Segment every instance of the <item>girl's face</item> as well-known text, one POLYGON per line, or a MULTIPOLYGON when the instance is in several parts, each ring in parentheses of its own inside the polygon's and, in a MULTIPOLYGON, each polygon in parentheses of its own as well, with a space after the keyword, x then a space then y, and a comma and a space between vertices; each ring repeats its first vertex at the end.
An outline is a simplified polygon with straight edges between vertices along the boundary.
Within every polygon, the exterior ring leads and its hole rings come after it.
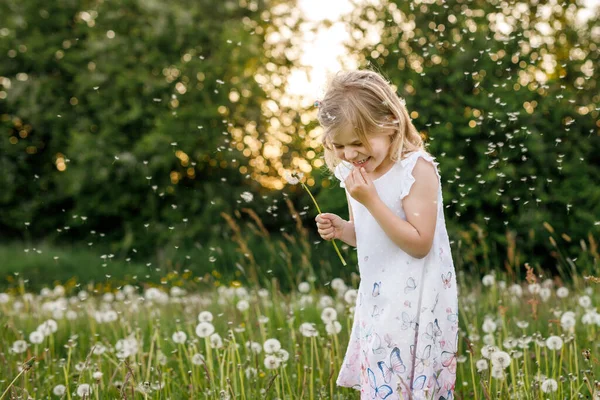
POLYGON ((367 173, 378 177, 387 171, 393 162, 389 156, 389 152, 391 141, 391 136, 395 130, 391 129, 383 130, 377 134, 372 134, 367 137, 372 150, 370 152, 367 148, 360 140, 356 134, 352 129, 344 129, 339 132, 331 142, 337 157, 351 163, 356 167, 364 167, 367 173))

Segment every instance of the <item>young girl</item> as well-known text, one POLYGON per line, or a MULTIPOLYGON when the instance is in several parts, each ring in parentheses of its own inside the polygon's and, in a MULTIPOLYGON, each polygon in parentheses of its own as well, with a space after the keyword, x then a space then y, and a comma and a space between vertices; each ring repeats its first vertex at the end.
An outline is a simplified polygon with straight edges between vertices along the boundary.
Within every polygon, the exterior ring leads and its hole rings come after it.
POLYGON ((324 98, 319 104, 318 119, 324 130, 322 140, 325 150, 325 161, 345 189, 349 205, 349 222, 332 213, 319 214, 316 219, 319 235, 326 240, 339 239, 357 248, 361 279, 349 345, 336 384, 361 390, 361 399, 453 399, 456 376, 456 362, 458 342, 458 308, 456 278, 444 219, 440 176, 433 158, 424 148, 421 137, 413 125, 403 102, 398 98, 388 82, 374 71, 362 70, 337 74, 332 80, 324 98))

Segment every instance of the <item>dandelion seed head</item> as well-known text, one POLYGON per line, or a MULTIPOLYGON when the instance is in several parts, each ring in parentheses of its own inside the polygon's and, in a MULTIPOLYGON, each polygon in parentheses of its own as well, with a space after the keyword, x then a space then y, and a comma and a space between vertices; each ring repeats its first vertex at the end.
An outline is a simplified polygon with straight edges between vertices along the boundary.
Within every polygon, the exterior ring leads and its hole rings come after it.
POLYGON ((182 331, 178 331, 174 333, 173 332, 172 338, 173 342, 177 343, 178 344, 182 344, 186 342, 187 337, 186 333, 182 331))
POLYGON ((33 331, 29 336, 29 341, 33 344, 39 344, 43 342, 44 340, 44 335, 42 332, 38 331, 33 331))
POLYGON ((244 311, 248 310, 250 306, 248 301, 246 300, 241 300, 237 303, 236 307, 238 310, 243 312, 244 311))
POLYGON ((495 281, 495 277, 489 273, 482 278, 482 284, 485 286, 490 286, 494 285, 495 281))
POLYGON ((201 322, 210 322, 213 320, 213 316, 211 312, 207 311, 203 311, 199 313, 198 317, 198 321, 201 322))
POLYGON ((53 394, 57 396, 62 396, 66 393, 66 389, 65 385, 59 384, 53 388, 53 394))
POLYGON ((486 370, 489 368, 488 361, 485 359, 481 359, 476 362, 476 364, 477 372, 481 372, 486 370))
POLYGON ((92 392, 92 389, 90 385, 88 384, 80 384, 77 388, 77 395, 80 397, 84 397, 84 396, 89 398, 92 392))
POLYGON ((281 361, 278 357, 273 354, 270 354, 265 357, 264 364, 267 369, 276 369, 280 367, 281 361))
POLYGON ((270 354, 278 352, 281 348, 281 344, 278 339, 271 338, 266 340, 263 344, 263 346, 265 353, 270 354))
POLYGON ((561 337, 557 336, 551 336, 547 338, 546 342, 546 346, 551 350, 559 350, 561 349, 563 345, 563 341, 561 337))
POLYGON ((318 332, 312 323, 306 322, 305 322, 300 325, 299 332, 305 337, 314 337, 318 336, 318 332))
POLYGON ((204 362, 204 357, 202 354, 196 353, 192 356, 191 360, 192 364, 197 365, 202 365, 204 362))
POLYGON ((547 379, 542 382, 541 386, 541 390, 545 393, 549 393, 557 391, 558 388, 558 384, 556 380, 552 379, 547 379))
POLYGON ((330 307, 326 307, 322 312, 321 314, 321 318, 324 323, 327 324, 337 320, 337 312, 334 308, 330 307))
POLYGON ((510 364, 511 362, 511 358, 509 354, 503 351, 496 351, 491 354, 490 360, 493 367, 498 366, 502 368, 503 369, 507 368, 510 364))
POLYGON ((196 327, 195 331, 197 336, 201 338, 205 338, 208 337, 214 333, 215 329, 213 325, 209 322, 200 322, 196 327))
POLYGON ((336 335, 340 333, 342 328, 342 325, 336 320, 333 321, 329 323, 326 323, 325 328, 328 335, 336 335))

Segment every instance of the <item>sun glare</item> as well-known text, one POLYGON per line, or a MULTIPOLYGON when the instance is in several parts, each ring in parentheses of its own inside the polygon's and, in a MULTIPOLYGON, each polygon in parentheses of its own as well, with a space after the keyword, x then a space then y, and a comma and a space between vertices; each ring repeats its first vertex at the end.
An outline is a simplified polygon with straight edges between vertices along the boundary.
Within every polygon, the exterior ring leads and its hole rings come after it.
POLYGON ((298 97, 302 107, 307 107, 322 95, 327 74, 339 70, 344 66, 349 68, 356 67, 356 62, 347 53, 343 45, 344 41, 348 39, 348 33, 345 26, 340 20, 342 16, 351 12, 354 7, 349 0, 299 0, 298 5, 307 20, 302 30, 303 37, 302 54, 298 67, 291 71, 288 84, 288 95, 298 97), (332 21, 331 26, 325 26, 324 21, 332 21), (311 32, 316 27, 316 34, 311 32))

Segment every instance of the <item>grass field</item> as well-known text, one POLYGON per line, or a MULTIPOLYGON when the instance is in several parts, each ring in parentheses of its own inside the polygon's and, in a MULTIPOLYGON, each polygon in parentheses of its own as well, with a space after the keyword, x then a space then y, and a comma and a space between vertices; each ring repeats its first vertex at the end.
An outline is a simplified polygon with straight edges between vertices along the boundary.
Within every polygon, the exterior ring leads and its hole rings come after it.
MULTIPOLYGON (((36 293, 27 292, 18 283, 0 296, 1 351, 0 384, 5 398, 80 398, 101 399, 118 397, 150 399, 206 398, 210 399, 307 398, 351 399, 359 397, 353 390, 336 387, 335 382, 345 351, 356 293, 356 282, 346 282, 338 278, 326 283, 304 282, 288 294, 282 294, 275 280, 265 287, 245 287, 236 282, 229 286, 199 283, 184 274, 162 285, 125 285, 105 292, 83 285, 50 286, 36 293)), ((530 271, 526 282, 507 282, 500 276, 486 275, 481 282, 465 283, 465 276, 459 273, 460 333, 456 356, 457 374, 455 398, 492 399, 559 399, 592 398, 599 393, 600 317, 595 308, 600 301, 598 279, 581 279, 579 286, 563 287, 559 280, 541 279, 530 271)))

